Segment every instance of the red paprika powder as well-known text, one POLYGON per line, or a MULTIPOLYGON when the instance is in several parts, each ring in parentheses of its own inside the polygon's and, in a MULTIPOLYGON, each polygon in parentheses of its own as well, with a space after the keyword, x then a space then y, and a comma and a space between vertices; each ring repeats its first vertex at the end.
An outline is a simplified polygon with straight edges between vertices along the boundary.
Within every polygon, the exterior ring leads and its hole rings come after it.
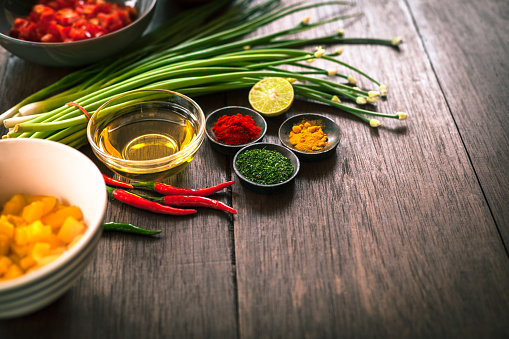
POLYGON ((261 133, 261 129, 249 115, 242 116, 239 112, 238 114, 231 116, 224 115, 218 119, 213 128, 213 130, 218 140, 226 144, 233 145, 245 144, 255 139, 261 133))

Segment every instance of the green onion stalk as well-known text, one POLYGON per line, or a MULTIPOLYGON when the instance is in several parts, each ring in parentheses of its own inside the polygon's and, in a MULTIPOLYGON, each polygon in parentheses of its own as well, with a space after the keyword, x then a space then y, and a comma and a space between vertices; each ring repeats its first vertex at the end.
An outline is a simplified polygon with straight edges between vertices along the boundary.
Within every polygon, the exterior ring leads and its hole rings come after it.
POLYGON ((407 113, 386 114, 344 104, 342 100, 353 101, 358 106, 375 104, 379 97, 386 95, 386 86, 357 68, 339 60, 342 48, 327 54, 321 46, 314 51, 299 50, 300 47, 348 43, 378 44, 396 47, 402 42, 398 37, 388 40, 365 38, 344 38, 342 29, 332 35, 309 39, 284 39, 284 37, 311 29, 334 21, 347 19, 359 15, 353 14, 334 17, 311 24, 306 18, 294 27, 268 34, 249 38, 244 37, 259 28, 285 16, 319 6, 334 5, 353 6, 352 2, 330 1, 313 4, 300 4, 282 5, 279 0, 271 0, 252 6, 249 0, 238 1, 214 19, 210 20, 208 14, 223 8, 230 0, 216 0, 202 6, 185 11, 169 22, 164 24, 138 41, 133 51, 118 58, 109 58, 74 72, 28 97, 1 115, 0 119, 10 131, 3 138, 42 138, 60 142, 78 148, 87 143, 86 130, 88 119, 81 110, 92 113, 108 100, 129 91, 143 89, 164 89, 176 91, 192 97, 214 93, 249 88, 265 77, 282 77, 290 80, 298 98, 320 102, 337 108, 355 116, 372 127, 377 127, 381 124, 377 119, 366 117, 373 116, 403 120, 407 118, 407 113), (366 90, 356 87, 357 80, 351 75, 341 74, 334 68, 323 69, 309 64, 314 60, 320 58, 331 64, 353 71, 376 86, 376 90, 366 90))

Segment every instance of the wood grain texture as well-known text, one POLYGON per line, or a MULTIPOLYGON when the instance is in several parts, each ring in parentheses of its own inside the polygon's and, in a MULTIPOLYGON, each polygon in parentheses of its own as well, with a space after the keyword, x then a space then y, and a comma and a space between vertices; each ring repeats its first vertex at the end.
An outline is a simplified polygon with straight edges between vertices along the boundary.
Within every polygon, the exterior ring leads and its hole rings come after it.
MULTIPOLYGON (((246 337, 397 337, 476 337, 501 336, 507 333, 508 297, 508 266, 506 254, 451 115, 404 2, 364 2, 359 4, 365 16, 346 29, 347 36, 381 36, 391 38, 396 35, 403 35, 405 43, 399 52, 380 46, 346 46, 342 58, 380 79, 389 86, 390 97, 377 106, 383 111, 409 111, 409 122, 386 121, 384 126, 375 132, 354 119, 319 106, 294 105, 288 115, 306 111, 322 113, 336 120, 343 129, 344 135, 336 158, 315 164, 304 164, 293 190, 278 196, 263 197, 235 188, 234 203, 239 212, 235 229, 236 258, 238 277, 240 332, 246 337)), ((330 11, 325 9, 311 15, 314 20, 330 11)), ((292 25, 291 19, 282 24, 292 25)))
POLYGON ((509 211, 506 204, 509 199, 509 178, 508 174, 509 154, 509 124, 508 119, 509 105, 506 100, 509 83, 509 42, 507 38, 509 23, 509 3, 505 1, 449 1, 445 3, 437 1, 428 2, 408 1, 425 48, 453 116, 489 204, 497 225, 504 239, 506 246, 509 242, 509 211))
MULTIPOLYGON (((268 119, 267 141, 276 142, 279 125, 288 117, 303 112, 321 113, 339 123, 344 136, 334 157, 315 163, 302 163, 295 185, 283 193, 268 196, 253 193, 238 184, 214 196, 238 209, 235 217, 215 210, 200 209, 198 215, 183 217, 158 216, 110 200, 105 221, 129 222, 149 229, 162 229, 164 233, 152 238, 119 233, 105 233, 92 262, 71 290, 47 308, 28 316, 0 322, 0 338, 430 338, 503 338, 509 336, 509 261, 502 237, 507 240, 507 213, 504 208, 507 195, 507 134, 503 117, 508 109, 502 98, 507 84, 507 45, 501 32, 507 17, 507 4, 489 0, 475 2, 394 0, 359 0, 352 12, 361 11, 364 16, 298 34, 303 37, 318 36, 344 27, 346 36, 391 38, 400 34, 405 41, 399 50, 384 46, 346 45, 340 59, 356 66, 389 86, 389 98, 376 104, 376 111, 410 113, 407 121, 380 119, 385 125, 375 130, 349 114, 317 104, 298 100, 284 116, 268 119), (475 40, 489 55, 468 48, 468 38, 475 40), (491 74, 491 82, 481 76, 491 74)), ((0 49, 0 108, 2 112, 28 95, 58 79, 71 70, 54 69, 28 64, 0 49)), ((216 153, 206 141, 189 167, 167 183, 183 187, 201 187, 236 178, 232 170, 232 158, 216 153)), ((196 98, 206 114, 224 105, 247 105, 247 90, 196 98)), ((313 22, 346 11, 344 7, 328 7, 307 11, 313 22)), ((294 26, 304 16, 304 12, 279 21, 252 35, 294 26)), ((164 1, 162 9, 174 8, 170 1, 164 1)), ((362 88, 372 84, 358 76, 362 88)), ((89 147, 80 150, 95 160, 89 147)), ((102 172, 112 174, 103 165, 96 161, 102 172)), ((161 11, 156 20, 164 20, 161 11)))

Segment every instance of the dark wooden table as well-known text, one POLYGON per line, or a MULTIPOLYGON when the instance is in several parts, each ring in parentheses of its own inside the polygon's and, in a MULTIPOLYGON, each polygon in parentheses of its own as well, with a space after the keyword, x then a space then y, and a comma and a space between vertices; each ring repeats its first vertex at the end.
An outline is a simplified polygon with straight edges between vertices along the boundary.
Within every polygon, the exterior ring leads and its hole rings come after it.
MULTIPOLYGON (((164 230, 160 237, 150 238, 118 233, 105 233, 92 263, 71 290, 53 304, 29 316, 0 322, 0 338, 337 338, 509 338, 509 173, 509 105, 507 100, 509 84, 509 2, 492 0, 464 1, 413 0, 393 1, 359 0, 357 9, 365 14, 345 25, 346 36, 391 38, 399 34, 405 40, 399 51, 384 46, 344 45, 343 60, 358 66, 389 86, 389 98, 377 104, 379 111, 408 111, 408 121, 383 120, 384 125, 375 130, 344 112, 303 101, 296 102, 284 116, 268 120, 268 141, 277 142, 277 128, 285 118, 300 112, 317 112, 333 119, 342 127, 343 136, 335 157, 316 163, 304 163, 293 188, 271 197, 252 193, 239 184, 216 196, 239 210, 236 216, 203 208, 193 217, 164 217, 144 212, 110 201, 106 221, 127 221, 143 227, 164 230)), ((51 68, 29 64, 0 49, 0 108, 2 112, 33 92, 57 80, 71 70, 51 68)), ((234 178, 232 158, 216 153, 206 141, 191 165, 169 182, 182 187, 203 187, 234 178)), ((224 105, 248 105, 245 91, 197 98, 206 113, 224 105)), ((294 24, 301 14, 266 27, 265 32, 294 24)), ((160 2, 157 15, 161 20, 175 4, 160 2)), ((305 33, 304 37, 337 29, 339 25, 332 25, 305 33)), ((325 16, 331 8, 309 11, 313 18, 325 16)), ((88 146, 81 150, 90 155, 88 146)))

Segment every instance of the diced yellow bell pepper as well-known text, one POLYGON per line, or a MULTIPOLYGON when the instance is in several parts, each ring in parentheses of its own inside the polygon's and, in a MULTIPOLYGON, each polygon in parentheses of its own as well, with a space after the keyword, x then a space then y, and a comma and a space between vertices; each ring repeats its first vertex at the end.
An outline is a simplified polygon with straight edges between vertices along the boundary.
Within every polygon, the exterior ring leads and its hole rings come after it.
POLYGON ((5 236, 7 235, 1 234, 0 235, 0 256, 3 256, 8 254, 10 245, 12 242, 12 238, 5 236))
POLYGON ((54 249, 61 248, 65 248, 67 243, 64 242, 60 240, 56 234, 52 233, 50 237, 47 242, 51 245, 52 250, 54 249))
POLYGON ((18 245, 27 245, 29 236, 28 226, 24 226, 20 227, 17 227, 15 230, 15 243, 18 245))
POLYGON ((33 257, 31 256, 26 256, 20 260, 20 267, 25 271, 36 265, 37 263, 33 257))
POLYGON ((56 207, 58 200, 57 198, 53 196, 39 195, 35 195, 33 196, 25 196, 26 199, 28 203, 30 203, 38 201, 42 202, 44 204, 43 211, 43 215, 44 215, 50 212, 56 207))
POLYGON ((52 235, 53 235, 52 231, 51 226, 47 226, 43 224, 40 220, 36 220, 28 226, 27 225, 28 231, 28 239, 27 239, 29 243, 44 242, 50 242, 52 239, 52 235))
POLYGON ((43 214, 44 207, 44 203, 40 201, 35 201, 24 207, 22 213, 22 217, 29 223, 31 223, 42 218, 43 214))
POLYGON ((58 258, 81 239, 86 228, 81 210, 76 206, 69 206, 60 203, 56 197, 41 195, 30 195, 16 194, 4 205, 0 219, 0 281, 15 278, 23 274, 34 271, 58 258))
POLYGON ((2 280, 7 280, 16 278, 24 274, 23 273, 23 272, 19 266, 15 264, 12 264, 5 273, 2 278, 2 280))
POLYGON ((81 221, 77 220, 71 216, 69 216, 65 221, 62 226, 57 235, 59 239, 67 243, 70 243, 73 239, 73 238, 79 234, 83 231, 85 227, 84 225, 81 221))
POLYGON ((14 234, 14 225, 8 220, 7 216, 3 215, 1 215, 0 218, 0 234, 2 234, 8 237, 9 238, 13 238, 14 234))
POLYGON ((0 276, 7 272, 8 268, 12 265, 12 260, 6 256, 1 256, 0 259, 0 276))
POLYGON ((11 199, 5 203, 2 210, 2 214, 8 215, 9 214, 16 215, 20 215, 23 209, 27 204, 27 202, 23 194, 17 194, 10 198, 11 199))
POLYGON ((62 255, 60 254, 52 254, 54 255, 50 255, 43 257, 39 263, 39 266, 44 266, 50 263, 55 260, 62 255))
POLYGON ((7 220, 13 225, 16 227, 24 226, 27 224, 25 220, 20 216, 10 215, 6 215, 7 220))
POLYGON ((51 245, 47 243, 45 243, 39 242, 41 243, 36 243, 33 247, 31 252, 31 256, 36 262, 40 264, 44 257, 45 257, 49 255, 51 249, 51 245))
POLYGON ((83 236, 83 234, 78 234, 78 235, 74 237, 72 241, 68 244, 67 249, 71 249, 72 247, 76 245, 83 236))
POLYGON ((21 258, 22 258, 28 255, 30 248, 30 246, 28 245, 19 245, 15 243, 11 243, 10 248, 11 252, 17 255, 21 258))
POLYGON ((13 263, 14 264, 19 265, 21 257, 14 253, 10 253, 8 256, 9 258, 13 263))
POLYGON ((77 220, 82 220, 83 216, 80 208, 76 206, 68 206, 63 208, 59 209, 44 216, 41 220, 45 225, 50 225, 54 229, 61 227, 63 223, 67 218, 67 217, 71 216, 77 220))
POLYGON ((23 272, 20 267, 16 264, 12 264, 8 269, 3 278, 6 279, 11 279, 16 278, 22 275, 23 273, 23 272))
POLYGON ((63 247, 52 248, 49 254, 52 255, 61 255, 65 252, 66 248, 67 247, 61 246, 63 247))

